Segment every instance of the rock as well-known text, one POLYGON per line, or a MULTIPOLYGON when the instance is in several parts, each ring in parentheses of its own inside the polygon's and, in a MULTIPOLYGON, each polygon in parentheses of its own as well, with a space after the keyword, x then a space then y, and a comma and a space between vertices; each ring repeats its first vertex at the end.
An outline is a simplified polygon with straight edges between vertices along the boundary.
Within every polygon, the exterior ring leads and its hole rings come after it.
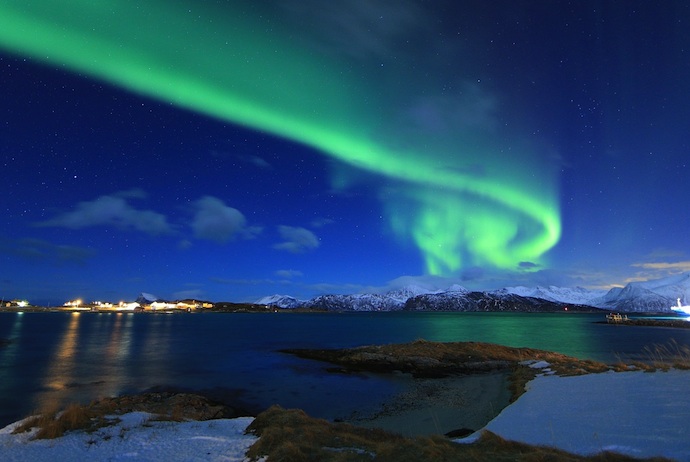
POLYGON ((456 429, 448 432, 443 435, 449 438, 463 438, 472 434, 476 431, 471 429, 465 428, 459 428, 461 429, 456 429))

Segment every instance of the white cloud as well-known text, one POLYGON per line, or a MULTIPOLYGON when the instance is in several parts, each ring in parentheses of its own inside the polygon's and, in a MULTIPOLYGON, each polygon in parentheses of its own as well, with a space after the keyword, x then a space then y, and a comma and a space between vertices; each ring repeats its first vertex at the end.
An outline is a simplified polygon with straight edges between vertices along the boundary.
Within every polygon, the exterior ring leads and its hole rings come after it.
POLYGON ((314 233, 302 227, 279 226, 278 230, 283 240, 283 242, 274 245, 274 249, 283 250, 293 253, 301 253, 319 248, 320 242, 314 233))
POLYGON ((245 216, 237 209, 227 206, 220 199, 210 196, 206 196, 194 202, 195 214, 191 226, 197 238, 211 240, 220 243, 224 243, 238 236, 245 238, 253 238, 260 232, 260 228, 256 227, 248 227, 245 216))
POLYGON ((297 278, 303 276, 303 272, 296 270, 289 269, 287 270, 279 270, 275 272, 275 275, 282 278, 287 279, 297 278))
POLYGON ((145 194, 140 190, 130 190, 99 197, 91 201, 80 202, 73 210, 60 215, 52 219, 38 224, 40 226, 46 226, 61 227, 73 229, 79 229, 96 226, 111 226, 122 229, 127 229, 139 231, 154 235, 170 233, 172 229, 165 216, 159 213, 149 210, 138 210, 128 203, 127 199, 142 198, 145 194))

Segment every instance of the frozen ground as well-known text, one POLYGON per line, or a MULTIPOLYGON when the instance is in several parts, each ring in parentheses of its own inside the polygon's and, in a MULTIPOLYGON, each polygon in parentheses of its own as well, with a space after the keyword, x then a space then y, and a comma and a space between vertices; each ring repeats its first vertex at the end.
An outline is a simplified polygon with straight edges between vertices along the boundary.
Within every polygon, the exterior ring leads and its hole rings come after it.
POLYGON ((485 428, 505 438, 535 445, 549 445, 574 453, 586 455, 608 450, 638 457, 662 456, 681 461, 690 461, 690 371, 674 371, 653 373, 637 372, 592 374, 572 377, 540 376, 528 384, 528 391, 491 421, 485 428))
POLYGON ((16 423, 0 430, 0 459, 5 462, 16 461, 46 462, 61 461, 135 461, 139 462, 154 461, 222 461, 227 462, 244 460, 244 455, 256 438, 252 436, 244 435, 244 430, 252 422, 253 418, 221 419, 217 420, 182 422, 165 422, 149 421, 150 415, 146 413, 134 412, 120 417, 124 420, 116 426, 105 427, 94 433, 74 432, 53 440, 39 440, 29 441, 30 434, 10 435, 16 423))
MULTIPOLYGON (((690 418, 690 370, 651 373, 635 372, 595 374, 573 377, 541 376, 530 383, 528 391, 484 428, 507 438, 532 444, 554 446, 574 453, 587 454, 610 450, 638 457, 663 456, 681 461, 690 461, 690 438, 687 431, 690 418)), ((243 433, 252 418, 179 423, 150 421, 147 413, 130 413, 117 426, 104 428, 94 434, 72 433, 55 440, 29 441, 29 434, 10 435, 16 423, 0 430, 0 453, 3 461, 160 461, 243 461, 246 450, 256 439, 243 433)))

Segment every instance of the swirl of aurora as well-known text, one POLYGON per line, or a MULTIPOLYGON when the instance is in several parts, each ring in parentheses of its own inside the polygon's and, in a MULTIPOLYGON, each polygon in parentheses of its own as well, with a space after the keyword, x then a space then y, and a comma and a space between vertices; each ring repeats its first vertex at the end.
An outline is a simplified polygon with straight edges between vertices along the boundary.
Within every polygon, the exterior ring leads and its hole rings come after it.
POLYGON ((381 177, 379 195, 390 228, 403 242, 412 242, 420 251, 429 275, 451 275, 464 268, 479 265, 511 270, 539 267, 546 252, 559 241, 560 227, 555 170, 518 130, 500 122, 501 98, 472 71, 480 66, 476 52, 448 47, 442 60, 424 38, 433 32, 411 5, 397 11, 395 2, 373 2, 365 8, 355 2, 231 2, 221 5, 187 1, 4 0, 0 5, 0 46, 7 51, 66 68, 181 107, 307 145, 351 168, 334 171, 334 186, 346 187, 352 171, 364 171, 381 177), (467 70, 458 74, 458 61, 467 62, 467 70), (386 14, 395 12, 394 19, 385 23, 386 14))

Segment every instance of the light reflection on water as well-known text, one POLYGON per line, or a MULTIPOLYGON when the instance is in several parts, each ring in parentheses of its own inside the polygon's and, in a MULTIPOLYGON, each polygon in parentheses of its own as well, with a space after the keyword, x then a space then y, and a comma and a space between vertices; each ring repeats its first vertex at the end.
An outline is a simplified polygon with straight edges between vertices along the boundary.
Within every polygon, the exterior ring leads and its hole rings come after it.
POLYGON ((19 312, 6 324, 3 322, 2 326, 11 325, 9 333, 6 337, 0 337, 0 340, 6 340, 11 342, 0 349, 0 396, 7 396, 16 385, 16 377, 12 374, 8 372, 17 368, 18 352, 19 345, 14 339, 20 338, 23 325, 24 313, 19 312))
POLYGON ((645 347, 675 341, 680 345, 690 345, 690 330, 616 326, 593 323, 603 320, 603 315, 499 313, 361 313, 339 314, 187 314, 24 313, 0 313, 0 339, 9 339, 10 343, 0 348, 0 425, 8 423, 37 408, 61 406, 73 401, 86 402, 99 397, 142 391, 152 387, 169 387, 211 391, 253 410, 260 410, 275 402, 287 407, 300 407, 317 416, 330 417, 346 415, 359 407, 371 405, 406 386, 399 378, 372 374, 337 375, 326 373, 324 364, 295 358, 275 351, 284 348, 323 348, 406 342, 422 338, 435 341, 479 341, 556 351, 575 356, 613 362, 619 357, 633 358, 643 356, 645 347))
POLYGON ((63 332, 60 341, 52 353, 53 355, 50 361, 49 366, 43 378, 42 389, 34 398, 34 404, 33 408, 46 409, 63 402, 69 392, 68 386, 73 382, 75 374, 77 345, 78 341, 80 313, 75 312, 70 314, 70 318, 67 327, 63 332))

